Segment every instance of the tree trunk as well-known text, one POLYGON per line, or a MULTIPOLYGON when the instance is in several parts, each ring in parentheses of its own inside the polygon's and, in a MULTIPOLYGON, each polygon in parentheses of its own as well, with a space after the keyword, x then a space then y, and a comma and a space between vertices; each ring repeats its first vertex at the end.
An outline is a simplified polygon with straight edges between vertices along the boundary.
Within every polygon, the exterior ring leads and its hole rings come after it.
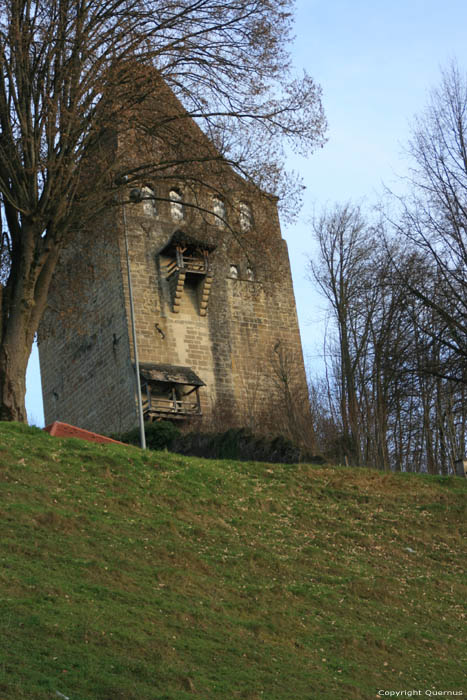
POLYGON ((60 249, 58 244, 47 250, 45 255, 40 255, 42 240, 40 236, 43 227, 24 221, 21 232, 22 242, 21 254, 17 259, 13 259, 9 279, 0 296, 0 421, 10 421, 27 422, 27 416, 25 407, 26 371, 34 339, 41 318, 46 306, 48 290, 60 249))
POLYGON ((25 406, 26 376, 27 366, 32 344, 27 347, 18 338, 18 343, 12 347, 11 343, 0 348, 0 421, 10 421, 27 422, 27 416, 25 406))

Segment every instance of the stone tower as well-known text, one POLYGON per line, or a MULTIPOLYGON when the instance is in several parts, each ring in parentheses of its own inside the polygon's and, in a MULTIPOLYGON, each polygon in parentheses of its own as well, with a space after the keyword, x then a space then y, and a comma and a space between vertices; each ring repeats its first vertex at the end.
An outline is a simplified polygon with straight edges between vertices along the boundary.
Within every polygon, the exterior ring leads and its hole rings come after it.
MULTIPOLYGON (((58 419, 96 432, 106 433, 123 431, 137 424, 133 341, 131 332, 127 269, 129 263, 132 280, 143 405, 147 420, 171 419, 186 427, 223 428, 241 424, 258 431, 289 431, 286 426, 307 406, 307 391, 299 331, 286 244, 281 235, 275 199, 249 184, 228 166, 212 157, 208 166, 197 164, 198 171, 176 168, 129 183, 119 200, 96 219, 93 226, 77 232, 60 257, 39 335, 39 348, 46 424, 58 419), (125 234, 128 240, 129 260, 125 252, 125 234)), ((186 152, 214 153, 212 145, 192 120, 184 118, 175 133, 159 134, 148 149, 163 159, 165 152, 186 152)), ((115 153, 130 171, 147 155, 138 140, 115 132, 115 153)), ((186 116, 181 105, 165 87, 149 108, 171 115, 186 116)))

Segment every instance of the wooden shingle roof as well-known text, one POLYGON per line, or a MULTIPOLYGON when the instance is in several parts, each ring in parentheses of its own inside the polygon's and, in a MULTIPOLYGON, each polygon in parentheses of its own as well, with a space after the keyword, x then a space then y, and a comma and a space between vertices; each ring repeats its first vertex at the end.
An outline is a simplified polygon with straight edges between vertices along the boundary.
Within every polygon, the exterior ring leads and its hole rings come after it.
POLYGON ((194 386, 205 386, 205 384, 196 374, 191 368, 166 364, 162 364, 140 363, 140 374, 143 379, 150 382, 163 382, 194 386))

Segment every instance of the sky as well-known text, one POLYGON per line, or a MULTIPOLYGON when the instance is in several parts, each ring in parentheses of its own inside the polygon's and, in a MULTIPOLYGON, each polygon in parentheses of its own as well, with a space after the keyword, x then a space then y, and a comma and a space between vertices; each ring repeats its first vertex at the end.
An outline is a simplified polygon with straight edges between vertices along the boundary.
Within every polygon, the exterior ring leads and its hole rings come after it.
MULTIPOLYGON (((461 71, 467 71, 467 0, 300 0, 296 1, 296 36, 293 49, 294 65, 299 72, 304 69, 322 86, 324 106, 329 125, 327 145, 308 159, 290 156, 288 166, 301 174, 306 188, 303 207, 297 223, 283 227, 282 233, 288 244, 304 355, 313 372, 320 373, 326 302, 319 297, 306 277, 306 261, 313 253, 310 219, 327 206, 350 201, 370 207, 377 202, 385 185, 397 192, 403 192, 403 177, 409 166, 404 150, 410 135, 410 127, 415 115, 423 110, 429 98, 429 91, 439 83, 441 71, 455 58, 461 71)), ((26 405, 30 424, 44 426, 38 357, 35 348, 28 367, 26 405)))

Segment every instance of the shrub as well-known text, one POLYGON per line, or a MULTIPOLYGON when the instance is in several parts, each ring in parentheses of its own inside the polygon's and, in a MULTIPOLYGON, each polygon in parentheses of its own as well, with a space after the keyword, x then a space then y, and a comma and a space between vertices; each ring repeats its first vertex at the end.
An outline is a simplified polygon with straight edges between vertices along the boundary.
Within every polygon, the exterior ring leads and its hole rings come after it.
MULTIPOLYGON (((180 436, 180 430, 172 423, 168 421, 162 421, 151 423, 145 423, 145 428, 146 444, 148 448, 153 450, 170 449, 175 440, 180 436)), ((128 444, 140 446, 140 429, 137 427, 121 435, 113 436, 117 439, 128 444)))
POLYGON ((302 461, 315 462, 323 462, 322 458, 305 453, 288 439, 282 436, 272 438, 256 435, 244 428, 232 428, 222 433, 201 433, 195 432, 182 435, 173 442, 171 450, 186 455, 218 459, 229 459, 255 461, 263 461, 281 463, 294 463, 302 461))

